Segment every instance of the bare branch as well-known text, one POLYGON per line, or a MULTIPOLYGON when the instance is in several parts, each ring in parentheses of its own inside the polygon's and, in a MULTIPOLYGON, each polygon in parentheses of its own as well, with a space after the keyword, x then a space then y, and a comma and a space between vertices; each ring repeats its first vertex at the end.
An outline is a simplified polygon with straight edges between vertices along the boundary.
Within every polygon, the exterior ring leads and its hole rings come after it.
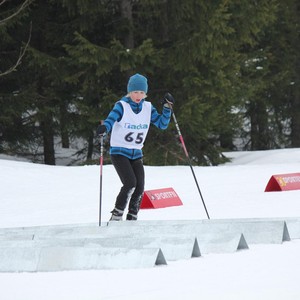
POLYGON ((24 48, 22 49, 21 47, 20 51, 19 56, 15 64, 7 70, 5 72, 1 72, 0 75, 0 77, 4 76, 16 70, 17 67, 21 64, 23 56, 24 56, 29 45, 31 38, 32 27, 32 23, 31 21, 30 26, 29 36, 24 48))
MULTIPOLYGON (((34 0, 25 0, 22 4, 18 9, 18 10, 6 18, 2 20, 0 20, 0 26, 4 24, 9 20, 15 17, 16 16, 32 2, 34 0)), ((0 5, 4 4, 6 1, 7 0, 2 0, 0 3, 0 5)))

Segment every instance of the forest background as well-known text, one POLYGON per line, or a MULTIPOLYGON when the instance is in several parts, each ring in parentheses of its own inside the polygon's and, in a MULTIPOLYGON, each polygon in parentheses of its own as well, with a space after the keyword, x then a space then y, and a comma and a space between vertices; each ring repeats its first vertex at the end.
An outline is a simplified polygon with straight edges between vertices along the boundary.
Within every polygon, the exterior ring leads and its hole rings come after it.
MULTIPOLYGON (((188 150, 194 164, 201 165, 217 165, 226 161, 224 151, 241 150, 263 150, 281 148, 300 147, 300 99, 299 95, 300 57, 299 27, 300 5, 298 0, 124 0, 0 0, 0 153, 22 156, 35 162, 56 165, 57 149, 74 149, 72 164, 87 163, 96 163, 99 149, 96 129, 101 120, 105 119, 115 102, 125 95, 128 77, 137 72, 147 76, 149 83, 149 100, 161 112, 161 101, 165 92, 171 92, 176 100, 174 110, 188 150)), ((162 165, 185 164, 185 159, 174 124, 172 121, 167 131, 161 131, 151 128, 144 150, 144 163, 150 165, 162 165)), ((109 146, 107 139, 105 145, 107 151, 109 146)))

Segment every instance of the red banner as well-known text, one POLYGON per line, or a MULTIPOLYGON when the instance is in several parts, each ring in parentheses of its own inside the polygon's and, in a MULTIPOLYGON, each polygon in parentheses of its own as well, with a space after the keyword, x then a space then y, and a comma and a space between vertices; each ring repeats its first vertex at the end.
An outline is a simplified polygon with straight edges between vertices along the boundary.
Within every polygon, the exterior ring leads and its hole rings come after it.
POLYGON ((183 205, 179 197, 173 188, 162 188, 164 189, 151 190, 145 191, 142 200, 140 209, 157 208, 162 208, 172 206, 176 206, 183 205))
POLYGON ((300 189, 300 173, 292 173, 288 174, 283 174, 275 175, 271 176, 271 177, 265 189, 265 192, 276 191, 282 191, 295 190, 300 189))

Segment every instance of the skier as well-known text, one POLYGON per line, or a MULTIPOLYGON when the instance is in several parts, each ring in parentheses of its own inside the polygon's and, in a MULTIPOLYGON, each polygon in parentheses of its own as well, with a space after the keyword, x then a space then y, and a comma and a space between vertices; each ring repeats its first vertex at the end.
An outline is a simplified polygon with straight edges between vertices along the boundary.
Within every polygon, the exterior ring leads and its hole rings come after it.
POLYGON ((111 131, 110 144, 110 154, 112 163, 123 185, 116 199, 114 209, 111 211, 112 215, 109 221, 118 221, 122 220, 123 214, 128 202, 129 202, 128 211, 126 218, 128 220, 137 220, 137 216, 140 208, 141 201, 144 191, 144 183, 145 177, 142 156, 143 158, 142 148, 151 123, 163 130, 167 128, 172 114, 172 106, 174 103, 174 98, 170 95, 163 100, 163 107, 162 114, 159 114, 154 106, 150 102, 145 100, 147 96, 148 88, 147 78, 137 73, 129 78, 127 89, 127 95, 116 102, 112 110, 102 124, 97 127, 97 135, 102 135, 111 131))

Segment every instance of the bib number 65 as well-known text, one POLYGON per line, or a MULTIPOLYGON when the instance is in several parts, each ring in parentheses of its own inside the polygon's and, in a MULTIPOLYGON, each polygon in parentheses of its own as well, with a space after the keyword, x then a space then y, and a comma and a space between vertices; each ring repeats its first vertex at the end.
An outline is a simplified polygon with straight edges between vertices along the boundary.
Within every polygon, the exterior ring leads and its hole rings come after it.
POLYGON ((132 132, 128 133, 125 137, 125 140, 128 142, 132 143, 133 142, 137 144, 141 144, 143 141, 143 137, 144 133, 139 133, 135 134, 134 132, 132 132))

